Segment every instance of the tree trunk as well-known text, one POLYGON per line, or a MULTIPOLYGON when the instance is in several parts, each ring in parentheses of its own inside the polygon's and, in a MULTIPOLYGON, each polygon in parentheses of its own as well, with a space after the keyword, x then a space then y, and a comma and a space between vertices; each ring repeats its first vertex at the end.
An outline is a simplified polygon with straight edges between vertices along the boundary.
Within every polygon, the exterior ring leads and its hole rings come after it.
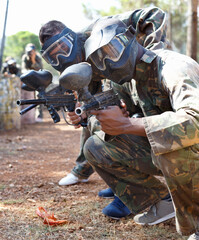
POLYGON ((192 58, 197 61, 197 12, 198 0, 188 0, 188 19, 187 36, 187 43, 186 54, 192 58))

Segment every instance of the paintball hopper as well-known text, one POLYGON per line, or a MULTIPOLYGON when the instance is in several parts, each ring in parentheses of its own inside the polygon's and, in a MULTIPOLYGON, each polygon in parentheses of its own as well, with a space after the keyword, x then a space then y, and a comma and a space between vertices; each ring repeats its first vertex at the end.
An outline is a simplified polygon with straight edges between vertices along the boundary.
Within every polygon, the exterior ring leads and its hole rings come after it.
POLYGON ((73 90, 77 91, 86 87, 88 87, 92 77, 92 69, 90 64, 86 62, 81 62, 83 63, 80 63, 72 65, 64 70, 60 76, 59 81, 61 86, 65 88, 66 89, 73 90))
POLYGON ((47 88, 52 81, 53 76, 52 75, 49 71, 45 70, 41 70, 37 71, 33 70, 30 70, 20 76, 21 81, 28 87, 33 90, 38 90, 40 88, 47 88))
POLYGON ((21 87, 22 90, 31 91, 35 91, 35 89, 26 85, 24 82, 21 87))

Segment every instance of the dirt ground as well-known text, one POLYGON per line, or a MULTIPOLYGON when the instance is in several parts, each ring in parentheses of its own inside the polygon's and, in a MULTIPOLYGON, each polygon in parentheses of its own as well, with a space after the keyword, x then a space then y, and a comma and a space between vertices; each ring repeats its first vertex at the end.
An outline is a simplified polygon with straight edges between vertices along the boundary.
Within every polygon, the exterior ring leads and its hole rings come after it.
POLYGON ((19 130, 15 130, 0 132, 0 236, 0 240, 36 240, 53 239, 60 240, 64 239, 79 240, 85 240, 89 239, 96 240, 166 240, 170 239, 175 240, 186 239, 176 233, 174 219, 156 226, 144 227, 136 225, 133 221, 131 215, 126 218, 119 221, 109 219, 101 213, 102 208, 109 204, 111 200, 100 199, 97 195, 98 191, 106 187, 106 185, 95 172, 87 183, 82 183, 75 185, 62 187, 58 185, 58 181, 69 172, 75 164, 75 161, 79 151, 79 146, 80 130, 76 130, 71 126, 67 126, 63 120, 55 125, 46 112, 45 117, 43 122, 30 125, 25 125, 19 130), (43 207, 50 213, 54 213, 57 219, 67 220, 66 224, 58 226, 53 226, 45 225, 40 217, 37 216, 36 211, 38 207, 43 207))

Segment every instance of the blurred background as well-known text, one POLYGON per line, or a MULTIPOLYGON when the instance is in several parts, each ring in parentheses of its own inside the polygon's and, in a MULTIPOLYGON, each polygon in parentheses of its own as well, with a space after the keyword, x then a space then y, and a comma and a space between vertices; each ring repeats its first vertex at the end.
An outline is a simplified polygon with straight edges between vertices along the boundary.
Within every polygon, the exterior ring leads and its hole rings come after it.
MULTIPOLYGON (((123 12, 151 6, 157 6, 167 12, 168 20, 168 31, 167 36, 172 46, 173 50, 190 56, 198 62, 199 50, 197 47, 199 38, 198 9, 198 0, 124 0, 67 0, 69 1, 61 0, 54 1, 42 0, 1 0, 0 17, 0 26, 1 52, 0 59, 1 63, 5 60, 7 56, 11 56, 15 58, 20 65, 21 63, 21 57, 24 52, 24 49, 27 43, 31 42, 35 44, 37 50, 40 51, 40 46, 38 36, 40 27, 49 20, 58 20, 63 22, 70 28, 75 31, 79 31, 80 30, 93 21, 101 16, 117 14, 123 12)), ((50 65, 43 62, 44 68, 50 70, 53 74, 57 74, 50 65)))

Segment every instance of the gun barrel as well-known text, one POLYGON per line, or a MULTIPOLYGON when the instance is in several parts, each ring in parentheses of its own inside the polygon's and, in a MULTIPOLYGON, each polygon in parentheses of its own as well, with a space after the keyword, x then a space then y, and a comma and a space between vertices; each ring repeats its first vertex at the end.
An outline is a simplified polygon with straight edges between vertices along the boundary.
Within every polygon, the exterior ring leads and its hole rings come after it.
POLYGON ((84 111, 82 107, 77 107, 75 110, 76 115, 81 116, 84 111))
POLYGON ((20 115, 22 115, 29 111, 37 106, 37 104, 33 104, 29 106, 24 109, 23 108, 20 112, 20 115))
POLYGON ((34 104, 38 105, 41 104, 45 104, 46 102, 46 100, 44 99, 29 99, 27 100, 17 100, 17 105, 23 105, 34 104))
POLYGON ((80 116, 81 115, 85 112, 91 110, 98 109, 100 105, 100 103, 96 100, 90 103, 82 105, 84 106, 78 107, 75 109, 75 113, 80 116))
POLYGON ((111 89, 106 91, 105 91, 101 93, 95 94, 92 99, 91 99, 86 103, 82 106, 75 109, 75 113, 79 116, 83 114, 85 112, 96 109, 100 110, 101 109, 108 108, 106 107, 115 105, 120 106, 120 101, 117 94, 114 93, 113 89, 111 89))

